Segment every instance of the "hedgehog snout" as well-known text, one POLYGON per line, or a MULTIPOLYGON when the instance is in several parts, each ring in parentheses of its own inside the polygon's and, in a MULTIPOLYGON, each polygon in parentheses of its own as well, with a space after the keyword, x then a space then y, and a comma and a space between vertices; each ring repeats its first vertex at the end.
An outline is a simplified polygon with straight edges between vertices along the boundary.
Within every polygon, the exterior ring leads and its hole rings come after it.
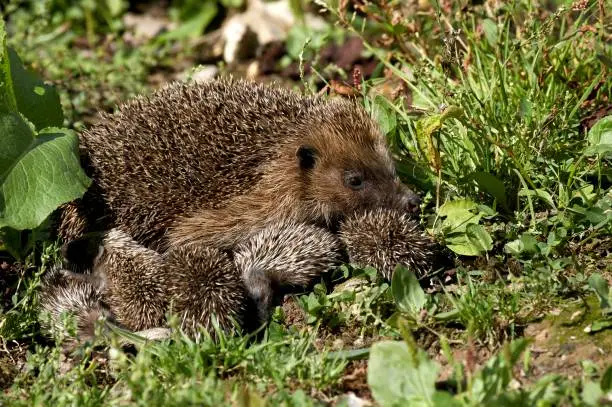
POLYGON ((389 205, 392 209, 396 209, 401 211, 405 211, 409 213, 414 214, 418 212, 421 201, 420 197, 409 188, 405 185, 398 181, 395 181, 395 192, 391 200, 391 205, 389 205))
POLYGON ((243 271, 243 278, 248 294, 257 307, 259 322, 263 323, 267 321, 271 312, 274 300, 274 290, 271 280, 262 268, 258 267, 251 267, 243 271))

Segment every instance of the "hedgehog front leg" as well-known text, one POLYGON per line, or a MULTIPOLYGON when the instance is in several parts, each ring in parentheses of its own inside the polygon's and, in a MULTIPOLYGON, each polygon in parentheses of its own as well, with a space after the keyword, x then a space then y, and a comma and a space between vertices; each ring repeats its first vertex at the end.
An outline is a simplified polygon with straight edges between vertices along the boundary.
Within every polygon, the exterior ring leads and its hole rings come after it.
POLYGON ((251 298, 256 304, 260 323, 266 322, 269 317, 271 309, 281 298, 286 291, 308 287, 324 273, 341 263, 341 245, 339 239, 327 230, 316 226, 286 220, 272 223, 246 241, 237 246, 234 256, 234 261, 241 274, 247 290, 251 298))

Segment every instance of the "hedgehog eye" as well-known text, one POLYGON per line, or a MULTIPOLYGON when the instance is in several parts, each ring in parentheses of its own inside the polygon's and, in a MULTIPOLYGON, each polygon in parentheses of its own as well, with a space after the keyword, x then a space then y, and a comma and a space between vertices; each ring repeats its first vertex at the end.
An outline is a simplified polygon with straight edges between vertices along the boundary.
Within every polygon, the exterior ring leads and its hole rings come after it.
POLYGON ((364 178, 362 173, 358 171, 345 171, 344 180, 345 186, 354 190, 361 190, 364 186, 364 178))
POLYGON ((317 150, 313 147, 309 146, 301 146, 296 153, 299 161, 300 167, 305 170, 308 170, 313 168, 315 164, 316 158, 318 154, 317 150))

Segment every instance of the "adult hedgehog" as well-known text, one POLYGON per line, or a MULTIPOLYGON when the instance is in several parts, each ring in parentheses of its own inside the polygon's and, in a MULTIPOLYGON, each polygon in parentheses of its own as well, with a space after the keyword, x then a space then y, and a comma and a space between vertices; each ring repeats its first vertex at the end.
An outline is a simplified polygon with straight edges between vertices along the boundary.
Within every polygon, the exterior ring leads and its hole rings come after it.
POLYGON ((387 206, 411 209, 418 203, 416 196, 399 182, 384 138, 375 123, 357 103, 343 99, 324 100, 318 97, 305 97, 291 91, 234 79, 223 79, 200 84, 173 84, 147 97, 140 97, 125 104, 115 114, 103 114, 100 123, 81 135, 81 150, 95 184, 80 203, 67 206, 60 227, 60 234, 67 239, 76 237, 86 230, 118 227, 144 246, 161 251, 194 243, 223 250, 231 249, 274 221, 288 221, 321 225, 334 230, 345 216, 357 210, 387 206), (101 202, 105 205, 105 214, 85 212, 101 202))

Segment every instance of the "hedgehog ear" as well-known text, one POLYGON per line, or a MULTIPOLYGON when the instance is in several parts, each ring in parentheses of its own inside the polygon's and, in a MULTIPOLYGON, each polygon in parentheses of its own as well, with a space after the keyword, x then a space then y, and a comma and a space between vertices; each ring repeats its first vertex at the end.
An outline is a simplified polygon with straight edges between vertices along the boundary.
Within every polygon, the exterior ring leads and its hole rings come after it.
POLYGON ((311 146, 304 145, 299 147, 296 154, 298 158, 301 169, 306 170, 312 169, 315 165, 316 160, 318 156, 318 152, 315 148, 311 146))

